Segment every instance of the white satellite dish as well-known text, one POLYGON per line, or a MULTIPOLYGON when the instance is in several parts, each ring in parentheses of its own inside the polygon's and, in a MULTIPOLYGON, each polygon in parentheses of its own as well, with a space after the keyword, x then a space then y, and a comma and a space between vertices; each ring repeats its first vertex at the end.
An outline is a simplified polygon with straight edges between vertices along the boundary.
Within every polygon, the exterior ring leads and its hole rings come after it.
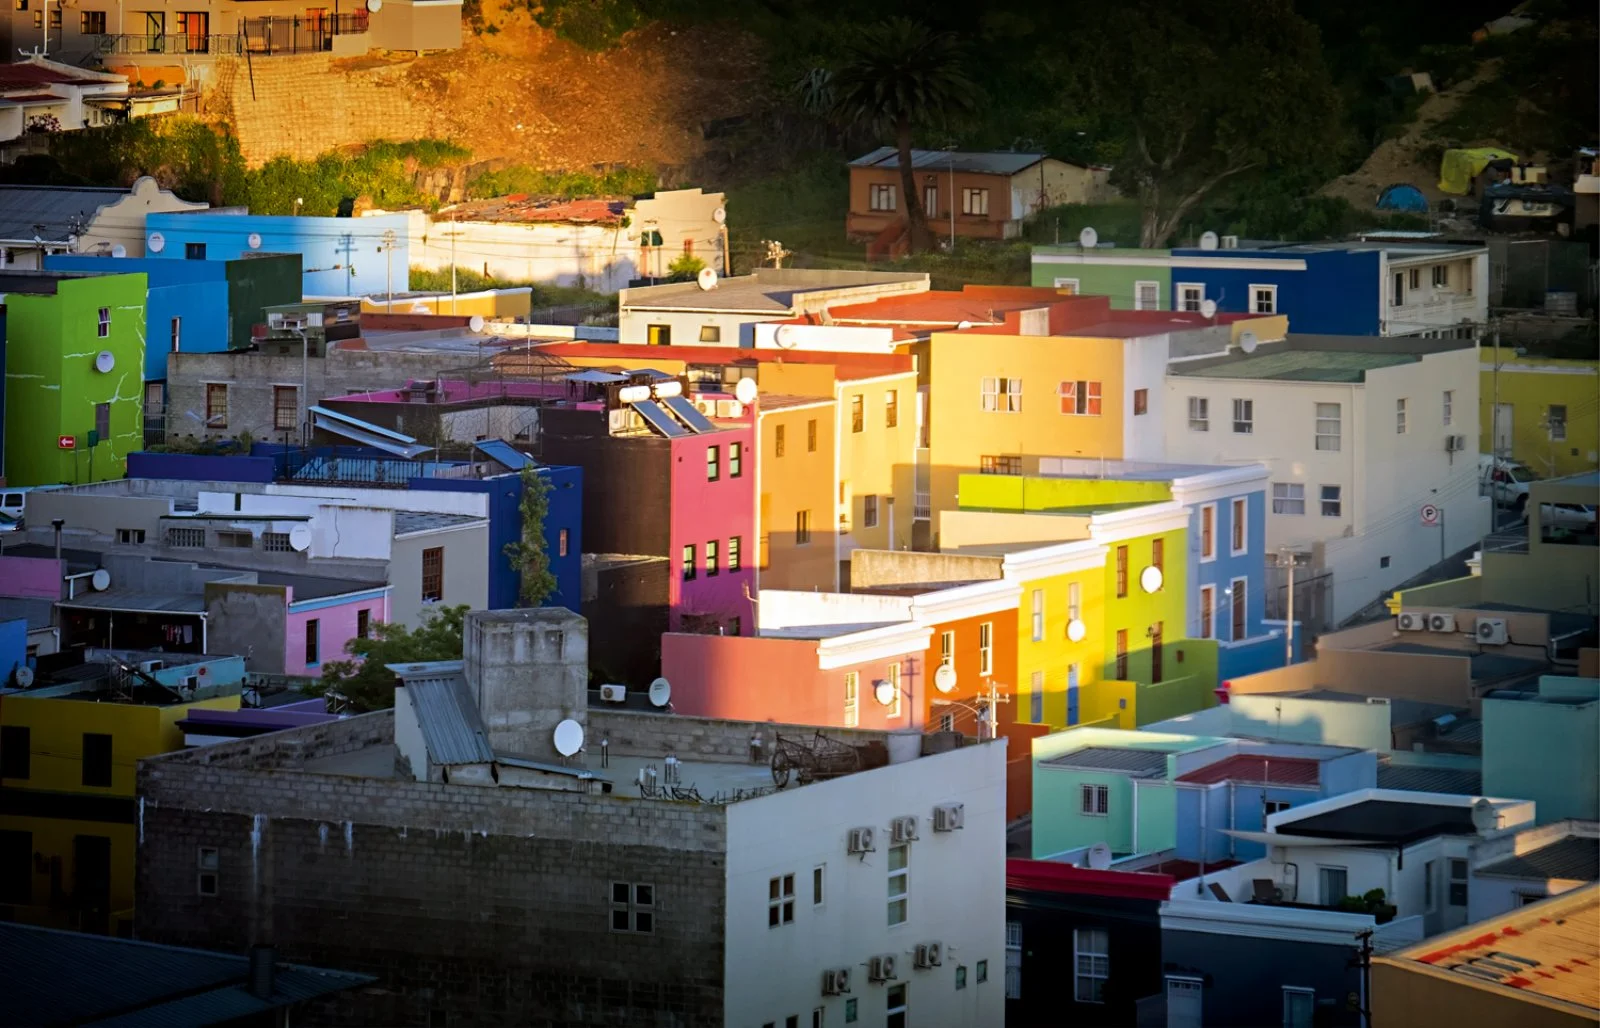
POLYGON ((874 683, 874 697, 881 706, 891 706, 894 702, 897 690, 893 683, 887 680, 879 680, 874 683))
POLYGON ((111 255, 115 258, 125 258, 128 254, 125 246, 121 244, 114 244, 111 249, 111 255))
POLYGON ((33 669, 25 665, 18 665, 13 672, 13 678, 17 687, 26 688, 32 685, 34 680, 34 674, 33 669))
POLYGON ((160 253, 164 249, 165 243, 164 235, 159 232, 152 232, 147 239, 147 248, 154 253, 160 253))
POLYGON ((1087 631, 1086 626, 1081 619, 1074 619, 1067 625, 1067 635, 1069 640, 1073 642, 1081 642, 1086 637, 1087 631))
POLYGON ((953 691, 957 683, 957 674, 954 667, 948 664, 942 664, 936 671, 934 677, 934 683, 939 692, 946 693, 953 691))
POLYGON ((959 330, 966 330, 974 327, 974 322, 967 320, 963 320, 958 323, 957 328, 959 330))
POLYGON ((368 11, 374 13, 382 9, 382 0, 367 0, 366 6, 368 11))
POLYGON ((725 208, 719 206, 713 210, 712 217, 715 222, 720 225, 725 223, 726 219, 726 212, 725 208))
POLYGON ((289 540, 291 548, 298 552, 303 552, 310 547, 312 540, 312 533, 310 527, 304 524, 297 524, 289 530, 289 540))
POLYGON ((1260 343, 1253 332, 1247 330, 1241 333, 1239 340, 1239 348, 1246 354, 1254 353, 1260 343))
POLYGON ((1215 301, 1210 299, 1201 300, 1200 308, 1200 312, 1204 318, 1213 318, 1217 312, 1217 305, 1215 301))
POLYGON ((585 733, 582 725, 574 719, 565 719, 556 726, 553 737, 554 744, 558 753, 565 757, 570 757, 581 750, 584 743, 585 733))
POLYGON ((775 328, 773 336, 774 344, 780 348, 791 348, 798 344, 799 340, 795 339, 795 325, 780 325, 775 328))
POLYGON ((1085 227, 1080 231, 1079 238, 1080 247, 1087 249, 1091 249, 1096 247, 1098 243, 1098 233, 1093 227, 1085 227))
POLYGON ((248 236, 247 241, 249 248, 255 250, 260 248, 262 244, 262 238, 260 234, 252 232, 248 236))
POLYGON ((735 397, 740 404, 749 405, 755 401, 758 395, 758 386, 754 379, 747 377, 743 377, 737 383, 734 391, 735 397))
POLYGON ((1200 236, 1199 245, 1202 250, 1217 250, 1219 243, 1219 238, 1216 232, 1210 231, 1206 231, 1200 236))
POLYGON ((1151 565, 1143 569, 1140 576, 1141 588, 1147 593, 1154 593, 1160 590, 1165 579, 1161 568, 1151 565))
POLYGON ((94 591, 104 591, 109 588, 111 581, 110 573, 106 569, 102 568, 94 571, 91 576, 90 582, 91 586, 94 591))
POLYGON ((697 282, 700 288, 708 291, 716 287, 718 280, 717 273, 711 267, 706 267, 701 269, 697 276, 697 282))
POLYGON ((109 351, 100 351, 95 358, 95 366, 96 370, 102 373, 108 373, 114 369, 116 363, 114 354, 109 351))
POLYGON ((657 677, 650 685, 648 689, 648 697, 652 705, 659 708, 667 706, 671 697, 671 684, 665 677, 657 677))
POLYGON ((1475 830, 1480 834, 1487 834, 1496 830, 1499 826, 1499 816, 1492 802, 1486 798, 1478 798, 1471 807, 1471 817, 1475 830))
POLYGON ((472 333, 481 333, 485 325, 485 319, 480 315, 473 315, 469 320, 469 328, 472 333))
POLYGON ((1104 870, 1109 868, 1113 856, 1108 844, 1099 841, 1087 849, 1085 856, 1085 864, 1089 869, 1104 870))

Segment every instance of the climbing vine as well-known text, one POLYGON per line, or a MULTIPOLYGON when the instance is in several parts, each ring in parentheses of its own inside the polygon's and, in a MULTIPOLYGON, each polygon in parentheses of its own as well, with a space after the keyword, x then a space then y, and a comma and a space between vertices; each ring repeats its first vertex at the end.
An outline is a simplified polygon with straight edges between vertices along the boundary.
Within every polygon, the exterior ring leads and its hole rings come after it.
POLYGON ((506 544, 504 551, 510 565, 521 574, 519 599, 523 607, 538 607, 556 590, 557 582, 550 569, 550 562, 545 543, 544 529, 548 508, 549 483, 533 466, 523 468, 521 475, 523 491, 520 507, 522 526, 522 540, 506 544))

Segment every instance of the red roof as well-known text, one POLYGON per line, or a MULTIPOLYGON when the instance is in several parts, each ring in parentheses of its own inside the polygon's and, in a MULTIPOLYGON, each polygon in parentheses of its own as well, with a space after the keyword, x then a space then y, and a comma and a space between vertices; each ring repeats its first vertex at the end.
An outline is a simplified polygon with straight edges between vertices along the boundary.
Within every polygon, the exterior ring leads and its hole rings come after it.
POLYGON ((1006 862, 1006 888, 1010 890, 1118 897, 1162 901, 1167 899, 1176 880, 1167 874, 1089 869, 1062 863, 1015 858, 1008 858, 1006 862))
POLYGON ((829 307, 829 314, 836 321, 864 321, 889 324, 932 323, 955 325, 963 321, 998 323, 1006 311, 1034 309, 1065 301, 1070 302, 1073 298, 1048 288, 1016 287, 1009 289, 977 289, 969 287, 960 292, 933 290, 921 293, 889 296, 863 303, 829 307))
POLYGON ((105 77, 94 73, 75 74, 68 69, 29 62, 0 65, 0 90, 10 90, 35 87, 52 84, 69 83, 102 84, 108 81, 105 77))
POLYGON ((567 199, 535 198, 519 193, 496 198, 459 204, 445 210, 440 215, 470 221, 543 223, 620 224, 628 205, 624 200, 604 199, 567 199))
POLYGON ((0 86, 0 102, 11 103, 67 102, 66 98, 50 93, 35 93, 16 95, 3 92, 8 87, 0 86))
POLYGON ((1319 782, 1319 761, 1306 758, 1289 758, 1252 755, 1236 755, 1180 776, 1177 781, 1201 784, 1210 784, 1228 781, 1244 783, 1298 786, 1316 786, 1319 782))
MULTIPOLYGON (((606 358, 633 360, 661 359, 715 365, 762 363, 822 364, 834 366, 836 381, 848 381, 914 371, 913 357, 906 354, 867 354, 804 350, 749 349, 733 347, 656 346, 608 343, 573 343, 553 342, 536 348, 556 357, 606 358)), ((514 353, 503 359, 515 360, 514 353)))

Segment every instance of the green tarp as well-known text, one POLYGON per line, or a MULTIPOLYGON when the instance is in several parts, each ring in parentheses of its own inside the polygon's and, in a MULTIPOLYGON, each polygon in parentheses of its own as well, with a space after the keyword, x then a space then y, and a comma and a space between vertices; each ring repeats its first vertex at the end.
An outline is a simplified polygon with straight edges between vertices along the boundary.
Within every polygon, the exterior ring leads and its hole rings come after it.
POLYGON ((1465 195, 1470 191, 1472 179, 1476 176, 1492 161, 1504 159, 1517 160, 1517 156, 1510 151, 1497 148, 1446 149, 1441 164, 1439 188, 1442 192, 1458 195, 1465 195))

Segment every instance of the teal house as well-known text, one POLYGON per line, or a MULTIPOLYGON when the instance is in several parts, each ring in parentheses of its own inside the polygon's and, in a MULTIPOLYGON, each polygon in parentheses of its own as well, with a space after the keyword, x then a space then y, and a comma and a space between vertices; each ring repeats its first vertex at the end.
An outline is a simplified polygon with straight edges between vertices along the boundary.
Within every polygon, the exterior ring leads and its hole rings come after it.
POLYGON ((1600 820, 1600 716, 1600 679, 1543 675, 1536 691, 1496 690, 1486 694, 1482 706, 1482 761, 1483 789, 1486 794, 1535 800, 1538 823, 1547 824, 1565 819, 1600 820))
POLYGON ((1129 310, 1171 310, 1172 282, 1171 251, 1166 249, 1146 249, 1103 247, 1089 249, 1076 245, 1041 245, 1033 247, 1031 261, 1031 284, 1035 286, 1070 290, 1074 295, 1103 295, 1109 297, 1112 309, 1129 310))

